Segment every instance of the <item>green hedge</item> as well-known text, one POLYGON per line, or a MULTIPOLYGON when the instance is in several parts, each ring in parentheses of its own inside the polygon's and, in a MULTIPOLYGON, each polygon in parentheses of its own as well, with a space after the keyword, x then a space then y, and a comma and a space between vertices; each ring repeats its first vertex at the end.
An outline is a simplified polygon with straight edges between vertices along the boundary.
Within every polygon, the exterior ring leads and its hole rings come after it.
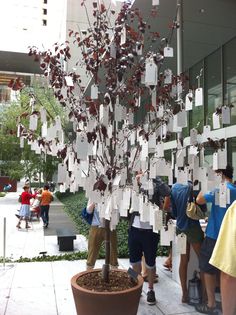
POLYGON ((0 192, 0 197, 5 197, 6 193, 4 192, 0 192))
MULTIPOLYGON (((83 191, 73 194, 68 192, 64 193, 57 192, 56 195, 61 202, 65 204, 65 210, 75 223, 79 231, 79 233, 83 235, 88 239, 89 227, 90 227, 82 218, 80 214, 82 210, 87 204, 87 200, 83 191)), ((128 258, 129 254, 128 247, 128 220, 121 219, 117 227, 118 249, 118 254, 119 258, 128 258)), ((157 252, 157 256, 166 256, 168 251, 167 247, 159 246, 157 252)), ((104 247, 102 247, 99 256, 100 258, 104 258, 105 254, 104 247)))

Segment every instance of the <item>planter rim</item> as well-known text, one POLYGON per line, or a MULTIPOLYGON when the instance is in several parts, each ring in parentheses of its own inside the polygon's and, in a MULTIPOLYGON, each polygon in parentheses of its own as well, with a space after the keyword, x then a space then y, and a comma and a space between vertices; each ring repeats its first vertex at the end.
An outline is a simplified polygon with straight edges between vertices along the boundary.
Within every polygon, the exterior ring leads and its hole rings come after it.
MULTIPOLYGON (((77 289, 84 292, 96 295, 101 295, 105 294, 108 295, 125 294, 128 292, 130 292, 142 286, 144 281, 142 277, 139 274, 138 277, 138 281, 137 285, 131 288, 120 291, 109 292, 107 291, 94 291, 86 289, 78 285, 76 281, 78 278, 86 274, 93 272, 98 272, 102 270, 103 269, 92 269, 94 270, 89 270, 81 272, 75 275, 71 278, 71 285, 77 289)), ((127 270, 123 269, 116 269, 111 271, 119 272, 123 272, 127 273, 127 270)))

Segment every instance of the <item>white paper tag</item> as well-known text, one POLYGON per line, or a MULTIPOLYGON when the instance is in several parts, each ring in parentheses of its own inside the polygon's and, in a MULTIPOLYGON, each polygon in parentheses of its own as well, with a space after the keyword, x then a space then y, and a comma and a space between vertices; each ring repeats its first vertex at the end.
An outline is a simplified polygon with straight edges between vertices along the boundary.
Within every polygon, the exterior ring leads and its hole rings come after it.
POLYGON ((24 137, 20 137, 20 148, 24 148, 24 137))
POLYGON ((176 238, 176 249, 177 253, 182 254, 186 254, 187 236, 183 233, 179 234, 178 234, 176 238))
POLYGON ((157 65, 153 62, 146 62, 145 73, 145 84, 148 85, 157 85, 157 65))
POLYGON ((172 47, 167 46, 167 47, 164 48, 164 57, 173 57, 174 55, 174 51, 172 47))
POLYGON ((184 109, 178 113, 177 116, 177 126, 180 127, 184 128, 187 127, 187 113, 184 109))
POLYGON ((225 182, 223 183, 221 183, 219 187, 219 206, 223 208, 226 208, 227 200, 227 187, 225 182))
POLYGON ((33 131, 37 129, 38 120, 38 116, 35 114, 31 115, 30 116, 29 129, 33 131))
POLYGON ((40 111, 41 122, 43 123, 47 122, 47 114, 45 109, 43 108, 41 108, 40 111))
POLYGON ((213 118, 213 129, 219 129, 220 127, 220 117, 217 113, 213 113, 212 120, 213 118))
POLYGON ((196 88, 195 95, 195 104, 196 108, 198 106, 202 106, 203 104, 203 90, 202 88, 198 88, 197 90, 196 88))
POLYGON ((230 109, 229 107, 223 106, 222 109, 222 124, 229 124, 231 123, 231 119, 230 115, 231 117, 230 109))
POLYGON ((218 170, 219 168, 218 163, 219 165, 218 158, 218 154, 219 153, 215 152, 213 154, 213 168, 212 166, 213 170, 218 170))
POLYGON ((159 5, 159 0, 152 0, 152 5, 154 6, 159 5))
POLYGON ((172 82, 172 70, 170 69, 166 69, 164 72, 164 84, 171 84, 172 82))
POLYGON ((70 87, 73 87, 74 85, 73 81, 71 76, 65 76, 66 85, 70 87))
POLYGON ((120 44, 121 46, 125 44, 126 42, 126 27, 124 26, 121 31, 120 42, 120 44))
POLYGON ((218 152, 218 169, 226 169, 227 163, 227 153, 226 149, 219 149, 218 152))
POLYGON ((95 84, 94 83, 91 87, 91 99, 98 99, 98 86, 95 84))
POLYGON ((193 94, 194 93, 190 92, 186 95, 185 100, 185 110, 188 111, 192 110, 193 104, 193 94))
POLYGON ((190 144, 194 146, 196 146, 198 142, 197 137, 198 133, 196 129, 195 130, 194 128, 190 130, 190 144))

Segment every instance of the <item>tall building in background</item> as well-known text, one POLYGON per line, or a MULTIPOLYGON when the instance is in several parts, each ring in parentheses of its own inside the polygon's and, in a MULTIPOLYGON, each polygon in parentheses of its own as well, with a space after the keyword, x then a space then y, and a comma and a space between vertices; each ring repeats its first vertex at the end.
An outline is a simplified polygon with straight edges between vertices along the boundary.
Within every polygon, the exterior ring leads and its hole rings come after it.
MULTIPOLYGON (((9 0, 1 3, 0 18, 1 39, 0 44, 0 103, 7 103, 12 99, 11 95, 13 93, 8 89, 7 85, 10 80, 20 74, 26 84, 29 85, 31 80, 32 74, 40 75, 40 69, 38 64, 33 61, 33 58, 28 57, 29 46, 35 46, 42 50, 50 49, 56 42, 61 43, 74 40, 69 37, 69 30, 72 29, 80 32, 87 29, 89 25, 88 16, 89 16, 91 24, 93 19, 93 0, 86 1, 87 13, 81 4, 81 0, 9 0)), ((65 66, 67 70, 73 69, 80 74, 83 86, 86 86, 90 79, 87 74, 81 62, 81 58, 80 49, 74 45, 71 45, 73 59, 68 62, 65 66), (74 68, 77 61, 81 63, 75 68, 74 68)), ((115 0, 102 0, 107 8, 112 8, 118 12, 122 2, 115 0)), ((110 19, 111 26, 117 16, 111 14, 110 19)))

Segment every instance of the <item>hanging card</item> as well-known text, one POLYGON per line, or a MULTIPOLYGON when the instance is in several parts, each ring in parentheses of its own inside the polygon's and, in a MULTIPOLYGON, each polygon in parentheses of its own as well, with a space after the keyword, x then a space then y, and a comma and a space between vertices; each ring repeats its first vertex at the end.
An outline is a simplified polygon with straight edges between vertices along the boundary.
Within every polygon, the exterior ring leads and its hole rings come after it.
POLYGON ((198 133, 197 130, 193 128, 193 129, 190 130, 190 144, 194 146, 196 146, 198 142, 197 135, 198 137, 198 133))
POLYGON ((227 200, 227 186, 225 182, 221 183, 220 182, 219 191, 219 206, 223 208, 226 208, 227 200))
POLYGON ((148 142, 146 141, 144 142, 143 142, 142 146, 141 155, 140 157, 141 161, 145 161, 148 156, 148 142))
POLYGON ((30 116, 29 129, 32 130, 32 131, 37 129, 38 120, 38 116, 35 114, 31 115, 30 116))
POLYGON ((154 6, 159 5, 159 1, 161 0, 152 0, 152 5, 154 6))
POLYGON ((164 84, 171 84, 172 82, 172 70, 170 69, 166 69, 164 72, 164 84))
POLYGON ((40 111, 40 115, 41 121, 42 123, 46 123, 47 121, 47 115, 46 117, 47 114, 45 109, 43 108, 41 108, 40 111))
POLYGON ((58 183, 65 183, 66 179, 67 172, 66 165, 61 163, 59 163, 58 166, 58 183))
POLYGON ((218 154, 219 153, 215 152, 213 154, 213 170, 218 170, 219 168, 218 154))
POLYGON ((145 84, 148 85, 157 85, 157 69, 158 69, 156 64, 153 62, 146 62, 145 73, 145 84))
POLYGON ((195 104, 196 108, 198 106, 202 106, 203 104, 203 89, 201 88, 199 88, 195 90, 195 104))
POLYGON ((211 130, 211 126, 209 125, 207 125, 203 127, 202 142, 207 142, 209 137, 210 137, 211 130))
POLYGON ((161 118, 164 116, 164 106, 163 105, 159 105, 158 108, 158 117, 161 118))
POLYGON ((187 238, 185 234, 183 233, 176 235, 176 252, 180 254, 186 254, 187 238))
POLYGON ((20 137, 20 148, 24 148, 24 137, 20 137))
POLYGON ((187 112, 185 110, 181 110, 177 115, 177 126, 179 127, 183 127, 181 128, 187 127, 187 112))
POLYGON ((186 95, 185 100, 185 110, 188 111, 192 110, 193 104, 193 94, 194 93, 190 92, 186 95))
POLYGON ((174 51, 172 47, 167 46, 167 47, 164 48, 164 57, 173 57, 174 55, 174 51))
POLYGON ((55 119, 55 127, 57 131, 63 130, 62 129, 61 120, 60 116, 56 116, 55 119))
POLYGON ((117 49, 116 45, 114 41, 113 40, 110 46, 110 57, 114 59, 116 59, 117 49))
POLYGON ((226 149, 219 149, 218 152, 218 168, 221 169, 226 169, 227 163, 227 153, 226 149))
POLYGON ((220 117, 217 113, 213 113, 212 119, 213 121, 213 129, 219 129, 220 127, 220 117))
POLYGON ((157 145, 156 149, 157 157, 159 158, 164 157, 164 142, 158 142, 157 145))
POLYGON ((156 110, 156 101, 157 103, 156 94, 156 89, 152 89, 154 90, 151 92, 152 105, 155 110, 156 110))
POLYGON ((150 149, 155 149, 156 147, 156 135, 155 133, 151 133, 149 136, 148 147, 150 149))
POLYGON ((140 214, 140 221, 143 222, 149 222, 150 220, 150 211, 149 204, 150 203, 146 202, 143 204, 143 208, 141 213, 140 214))
POLYGON ((73 87, 74 85, 73 80, 71 76, 65 76, 66 85, 69 87, 73 87))
POLYGON ((121 46, 125 44, 126 42, 126 27, 124 26, 121 31, 120 42, 120 44, 121 46))
POLYGON ((168 228, 167 232, 163 226, 160 231, 160 245, 163 246, 170 246, 170 242, 174 239, 173 238, 171 234, 171 230, 170 232, 168 228))
POLYGON ((154 221, 153 228, 153 232, 158 233, 159 233, 160 229, 161 230, 163 226, 163 212, 160 210, 155 210, 154 215, 154 221))
POLYGON ((94 100, 98 99, 98 86, 95 84, 94 83, 91 87, 91 99, 95 99, 94 100))
POLYGON ((229 124, 231 123, 231 119, 230 115, 231 117, 230 109, 229 107, 223 106, 222 109, 222 124, 229 124))
POLYGON ((76 139, 76 148, 77 158, 82 160, 86 160, 87 159, 88 149, 88 143, 86 134, 78 133, 76 139))

